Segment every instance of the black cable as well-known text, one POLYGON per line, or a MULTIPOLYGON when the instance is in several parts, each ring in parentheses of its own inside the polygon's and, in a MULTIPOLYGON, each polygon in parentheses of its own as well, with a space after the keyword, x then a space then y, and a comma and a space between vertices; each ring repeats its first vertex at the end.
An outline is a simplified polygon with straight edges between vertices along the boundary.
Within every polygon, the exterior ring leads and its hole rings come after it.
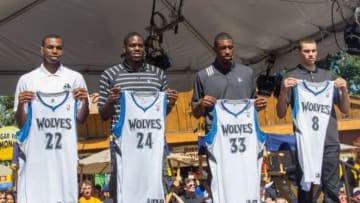
MULTIPOLYGON (((180 18, 181 14, 182 7, 183 3, 183 0, 180 0, 180 4, 178 10, 177 18, 180 18)), ((175 34, 179 33, 178 32, 178 22, 175 26, 174 31, 175 34)))

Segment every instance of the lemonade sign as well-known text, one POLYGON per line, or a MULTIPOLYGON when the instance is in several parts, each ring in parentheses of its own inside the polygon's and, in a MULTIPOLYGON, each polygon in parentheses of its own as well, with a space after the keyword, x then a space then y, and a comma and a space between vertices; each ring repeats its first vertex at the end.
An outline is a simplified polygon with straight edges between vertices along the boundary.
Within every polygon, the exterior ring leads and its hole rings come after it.
POLYGON ((0 128, 0 160, 12 160, 13 152, 13 145, 16 141, 16 133, 19 129, 16 127, 12 126, 8 126, 6 127, 0 128))

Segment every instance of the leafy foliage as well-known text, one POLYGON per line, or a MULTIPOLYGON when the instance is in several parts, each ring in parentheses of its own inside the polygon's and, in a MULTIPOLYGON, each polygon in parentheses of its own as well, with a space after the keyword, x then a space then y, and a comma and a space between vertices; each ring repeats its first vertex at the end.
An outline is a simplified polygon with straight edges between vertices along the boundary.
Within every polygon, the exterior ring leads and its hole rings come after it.
POLYGON ((333 55, 329 55, 323 60, 318 62, 317 65, 320 67, 331 71, 335 76, 344 78, 348 83, 348 87, 351 94, 354 95, 360 95, 360 56, 351 55, 346 53, 347 52, 340 51, 333 55))
POLYGON ((15 125, 15 114, 13 110, 13 106, 14 98, 13 96, 0 96, 0 127, 8 126, 11 125, 15 125))

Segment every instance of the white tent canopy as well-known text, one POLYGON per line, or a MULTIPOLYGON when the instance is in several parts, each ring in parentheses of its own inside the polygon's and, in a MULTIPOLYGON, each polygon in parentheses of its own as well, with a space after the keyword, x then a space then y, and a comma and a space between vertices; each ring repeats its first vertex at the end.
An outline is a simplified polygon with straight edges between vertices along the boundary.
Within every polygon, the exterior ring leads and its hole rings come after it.
POLYGON ((79 173, 83 174, 87 174, 106 173, 110 173, 111 171, 111 163, 110 165, 111 159, 110 151, 111 150, 108 149, 95 153, 87 157, 80 160, 79 161, 79 173))
POLYGON ((356 150, 360 149, 359 147, 351 145, 341 143, 340 146, 340 150, 343 151, 356 150))
POLYGON ((6 166, 0 164, 0 176, 11 175, 12 173, 12 169, 6 166))
MULTIPOLYGON (((323 38, 320 44, 327 43, 324 54, 338 50, 332 35, 332 24, 336 25, 336 30, 341 32, 345 24, 344 19, 348 19, 352 16, 356 1, 346 0, 331 1, 327 0, 219 0, 195 1, 183 0, 182 14, 185 20, 179 24, 178 35, 171 31, 165 32, 162 46, 173 61, 172 67, 167 71, 169 82, 169 86, 179 90, 187 90, 192 88, 192 80, 196 71, 213 61, 214 56, 211 49, 214 36, 219 32, 224 31, 230 33, 234 37, 236 48, 235 59, 250 64, 259 71, 264 65, 264 60, 271 54, 279 57, 275 65, 276 69, 295 65, 298 61, 282 56, 294 49, 297 40, 307 36, 314 36, 318 39, 323 38)), ((0 0, 0 95, 13 94, 18 76, 36 67, 42 60, 39 52, 41 38, 47 33, 57 33, 65 38, 65 55, 63 59, 65 64, 83 73, 91 93, 97 91, 99 75, 106 67, 112 64, 119 63, 123 37, 130 31, 137 31, 146 37, 149 33, 144 29, 149 26, 153 0, 109 0, 103 1, 89 0, 0 0)), ((169 22, 176 13, 171 10, 179 7, 180 0, 156 0, 156 11, 161 12, 169 22)), ((341 45, 342 33, 338 37, 341 45)))

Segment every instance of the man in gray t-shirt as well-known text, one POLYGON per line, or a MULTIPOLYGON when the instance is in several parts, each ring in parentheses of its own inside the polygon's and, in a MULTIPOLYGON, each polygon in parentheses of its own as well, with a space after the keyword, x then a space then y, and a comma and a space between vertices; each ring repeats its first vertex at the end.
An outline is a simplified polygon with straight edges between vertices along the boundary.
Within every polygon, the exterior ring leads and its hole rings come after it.
MULTIPOLYGON (((233 53, 234 43, 232 37, 227 33, 220 33, 215 37, 214 44, 214 50, 216 54, 215 62, 210 65, 206 68, 201 70, 197 73, 196 78, 192 100, 192 109, 193 115, 197 118, 205 115, 206 121, 206 126, 205 131, 207 132, 210 130, 212 122, 212 117, 210 108, 215 104, 217 99, 240 99, 253 98, 255 95, 255 86, 253 74, 253 70, 246 66, 233 61, 233 53)), ((255 104, 256 108, 259 109, 266 107, 267 100, 263 98, 257 98, 255 104)))

